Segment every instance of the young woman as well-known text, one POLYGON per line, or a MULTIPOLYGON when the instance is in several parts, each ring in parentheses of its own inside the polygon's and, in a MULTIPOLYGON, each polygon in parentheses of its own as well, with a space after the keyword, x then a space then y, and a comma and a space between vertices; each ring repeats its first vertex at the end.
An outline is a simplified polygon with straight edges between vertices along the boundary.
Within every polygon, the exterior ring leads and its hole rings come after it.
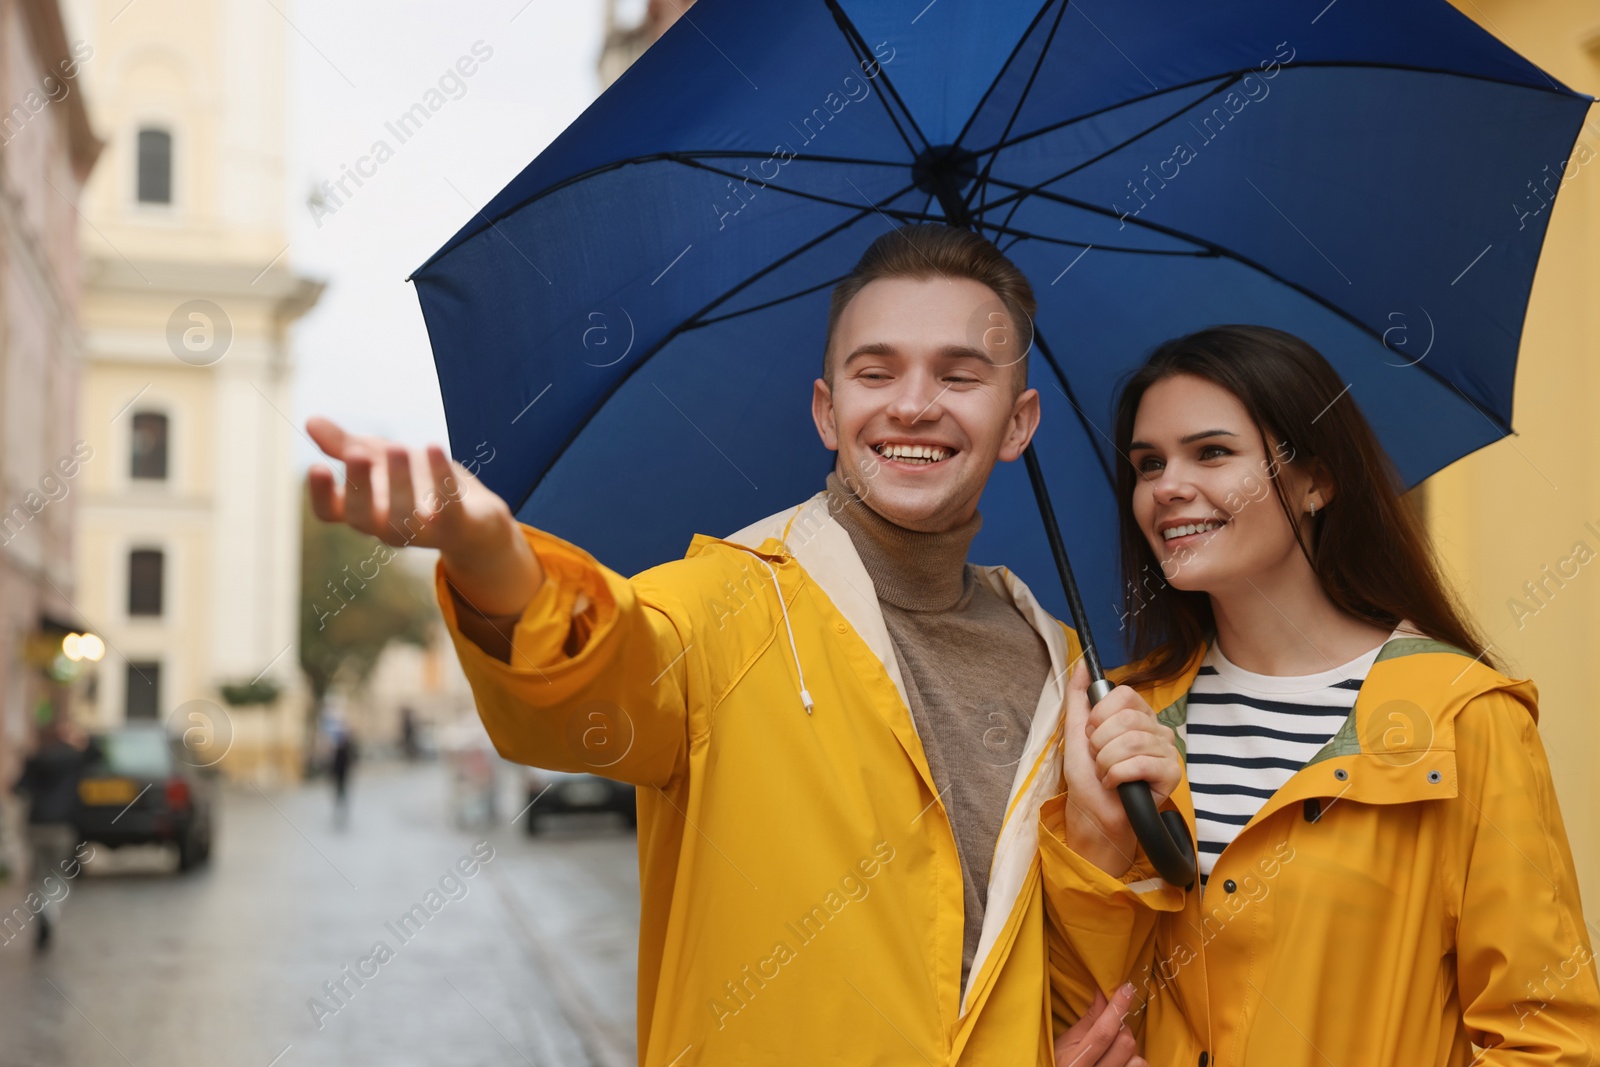
POLYGON ((1119 501, 1135 665, 1119 673, 1120 686, 1091 711, 1081 664, 1071 686, 1064 749, 1067 792, 1043 808, 1042 859, 1050 918, 1065 947, 1051 958, 1081 1010, 1131 977, 1136 991, 1128 1020, 1152 1065, 1230 1067, 1590 1064, 1600 1053, 1600 993, 1570 852, 1538 731, 1535 686, 1503 675, 1443 583, 1422 527, 1399 497, 1391 468, 1342 380, 1309 344, 1274 329, 1227 325, 1163 344, 1129 382, 1120 400, 1115 441, 1125 459, 1119 501), (1199 879, 1188 891, 1159 880, 1138 848, 1114 787, 1130 780, 1150 781, 1158 805, 1181 812, 1198 847, 1199 879))

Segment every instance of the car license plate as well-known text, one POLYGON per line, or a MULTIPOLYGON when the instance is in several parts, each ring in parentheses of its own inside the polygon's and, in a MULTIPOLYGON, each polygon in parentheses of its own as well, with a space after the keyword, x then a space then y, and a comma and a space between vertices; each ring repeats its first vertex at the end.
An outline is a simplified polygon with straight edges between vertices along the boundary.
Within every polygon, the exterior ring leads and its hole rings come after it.
POLYGON ((81 801, 88 805, 123 805, 131 803, 136 797, 138 793, 134 782, 127 779, 85 779, 79 783, 79 793, 81 801))
POLYGON ((594 780, 581 780, 564 784, 562 788, 562 797, 569 804, 575 806, 588 806, 598 804, 604 801, 608 792, 607 784, 594 780))

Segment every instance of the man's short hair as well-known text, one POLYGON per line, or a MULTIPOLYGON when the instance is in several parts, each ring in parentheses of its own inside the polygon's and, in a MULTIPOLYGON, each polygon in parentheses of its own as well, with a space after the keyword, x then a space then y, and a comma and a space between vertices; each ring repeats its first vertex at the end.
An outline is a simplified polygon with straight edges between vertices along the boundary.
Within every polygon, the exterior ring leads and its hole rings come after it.
MULTIPOLYGON (((829 354, 839 318, 850 301, 870 282, 891 278, 925 279, 940 277, 964 278, 979 282, 994 291, 1014 323, 1018 347, 1024 354, 1015 364, 1013 397, 1027 388, 1027 353, 1031 351, 1037 302, 1030 283, 1021 270, 990 241, 974 232, 937 223, 902 226, 873 240, 850 273, 832 291, 823 360, 822 378, 832 387, 829 354)), ((990 324, 986 321, 974 323, 973 343, 981 346, 983 334, 990 324)))

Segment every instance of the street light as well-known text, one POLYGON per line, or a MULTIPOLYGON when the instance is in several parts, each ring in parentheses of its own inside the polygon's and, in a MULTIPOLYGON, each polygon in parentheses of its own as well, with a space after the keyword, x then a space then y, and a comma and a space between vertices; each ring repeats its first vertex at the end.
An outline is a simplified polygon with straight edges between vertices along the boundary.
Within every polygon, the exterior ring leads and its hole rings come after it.
POLYGON ((70 633, 62 639, 62 652, 70 661, 77 662, 85 659, 95 663, 104 657, 105 647, 103 640, 91 633, 82 634, 70 633))

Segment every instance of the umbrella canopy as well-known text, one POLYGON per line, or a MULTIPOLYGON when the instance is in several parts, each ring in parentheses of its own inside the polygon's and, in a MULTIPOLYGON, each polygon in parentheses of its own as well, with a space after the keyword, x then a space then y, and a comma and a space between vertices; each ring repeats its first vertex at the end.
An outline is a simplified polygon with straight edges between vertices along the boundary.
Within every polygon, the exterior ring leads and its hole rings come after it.
MULTIPOLYGON (((874 237, 903 222, 954 221, 991 237, 1029 276, 1041 301, 1029 380, 1042 394, 1043 422, 1035 443, 1108 665, 1122 658, 1110 415, 1118 382, 1159 341, 1219 322, 1254 322, 1294 332, 1317 346, 1337 368, 1409 484, 1509 432, 1518 340, 1550 207, 1590 100, 1551 79, 1440 0, 1248 0, 1204 5, 1168 0, 1027 3, 702 0, 414 275, 434 350, 454 451, 525 520, 581 545, 624 574, 680 556, 694 532, 725 533, 818 491, 832 462, 810 423, 811 384, 820 371, 829 292, 874 237)), ((999 465, 979 507, 985 519, 972 558, 1010 565, 1059 616, 1067 612, 1026 472, 1021 463, 999 465)))

